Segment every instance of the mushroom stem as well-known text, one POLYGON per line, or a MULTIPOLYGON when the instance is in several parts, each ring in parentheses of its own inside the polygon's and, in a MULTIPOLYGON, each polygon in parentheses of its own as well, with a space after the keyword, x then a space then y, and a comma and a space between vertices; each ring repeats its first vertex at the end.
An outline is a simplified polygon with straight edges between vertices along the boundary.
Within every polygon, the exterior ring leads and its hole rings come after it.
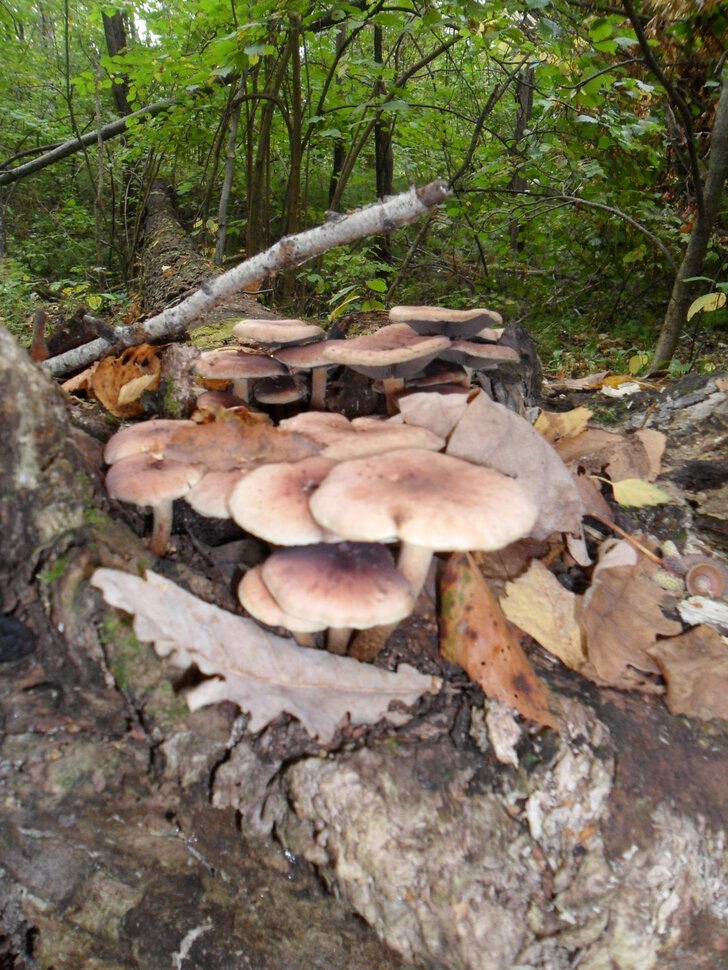
POLYGON ((158 503, 153 506, 153 528, 150 543, 150 549, 156 556, 162 556, 165 554, 171 533, 173 514, 173 505, 172 500, 167 500, 158 503))
MULTIPOLYGON (((397 564, 398 569, 411 586, 415 603, 424 585, 433 556, 432 550, 418 545, 402 542, 397 564)), ((361 630, 354 637, 349 647, 348 655, 360 661, 373 661, 399 623, 393 623, 361 630)))
POLYGON ((249 378, 245 378, 239 377, 233 381, 232 387, 234 395, 240 398, 247 403, 249 403, 249 378))
POLYGON ((405 379, 398 377, 382 378, 382 385, 385 396, 387 414, 391 416, 397 414, 399 409, 396 400, 396 395, 405 388, 405 379))
POLYGON ((347 651, 347 647, 350 639, 352 630, 348 627, 340 628, 329 628, 327 635, 327 650, 332 653, 339 655, 346 655, 347 651))
POLYGON ((321 367, 319 368, 314 368, 311 373, 311 385, 309 405, 309 410, 325 410, 325 395, 327 383, 327 367, 321 367))
POLYGON ((415 601, 419 595, 425 583, 434 552, 430 549, 410 543, 402 542, 397 563, 397 567, 400 572, 410 584, 415 601))

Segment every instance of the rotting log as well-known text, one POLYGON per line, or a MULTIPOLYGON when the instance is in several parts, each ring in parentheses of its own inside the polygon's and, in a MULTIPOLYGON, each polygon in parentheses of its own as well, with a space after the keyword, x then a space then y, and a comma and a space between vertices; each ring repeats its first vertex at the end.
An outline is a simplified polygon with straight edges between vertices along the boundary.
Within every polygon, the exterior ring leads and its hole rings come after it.
MULTIPOLYGON (((172 965, 181 952, 204 970, 240 965, 241 955, 259 967, 391 967, 399 965, 346 912, 357 911, 409 962, 469 970, 598 968, 608 965, 703 970, 720 966, 728 945, 728 876, 725 852, 728 741, 724 727, 671 717, 658 699, 598 689, 533 653, 568 726, 562 738, 547 730, 523 738, 520 769, 499 764, 482 738, 482 697, 461 677, 449 675, 450 688, 423 705, 417 720, 383 735, 359 730, 325 759, 294 723, 282 719, 254 738, 229 704, 188 713, 169 668, 135 640, 125 619, 101 605, 87 581, 96 564, 139 571, 151 559, 100 487, 100 442, 77 430, 68 401, 0 329, 0 412, 7 456, 0 467, 0 555, 3 602, 0 696, 0 915, 0 954, 19 967, 155 968, 172 965), (307 868, 290 859, 309 860, 347 905, 320 900, 307 868), (291 854, 262 849, 261 838, 273 832, 291 854)), ((385 659, 437 664, 435 605, 424 596, 417 614, 393 636, 385 659)), ((202 597, 231 607, 231 592, 177 555, 155 566, 202 597)), ((711 440, 722 418, 699 409, 716 391, 704 385, 670 417, 697 446, 703 420, 711 440)))
MULTIPOLYGON (((98 970, 150 970, 181 965, 220 970, 245 964, 271 970, 342 967, 390 969, 402 965, 347 909, 323 893, 308 868, 251 841, 238 829, 234 813, 209 806, 210 782, 241 729, 230 705, 190 716, 161 663, 135 640, 126 621, 101 605, 86 581, 97 564, 137 570, 151 563, 150 555, 106 501, 101 482, 101 443, 76 428, 68 400, 0 326, 0 424, 6 448, 0 468, 0 671, 0 965, 21 970, 83 968, 98 970)), ((224 597, 208 580, 183 569, 184 580, 201 595, 224 597)))

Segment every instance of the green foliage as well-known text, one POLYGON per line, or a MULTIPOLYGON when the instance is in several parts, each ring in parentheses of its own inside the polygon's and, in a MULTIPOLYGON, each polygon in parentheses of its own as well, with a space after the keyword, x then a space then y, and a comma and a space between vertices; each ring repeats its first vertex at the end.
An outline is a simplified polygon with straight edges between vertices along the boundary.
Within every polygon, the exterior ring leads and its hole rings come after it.
MULTIPOLYGON (((230 206, 227 212, 227 256, 238 259, 248 247, 274 242, 290 225, 317 225, 328 207, 334 150, 343 150, 340 210, 371 202, 376 193, 375 121, 392 141, 392 191, 459 172, 452 201, 437 216, 401 275, 398 271, 420 226, 393 233, 387 254, 375 241, 331 253, 301 270, 285 298, 295 300, 294 312, 331 319, 346 311, 381 308, 393 281, 395 302, 485 303, 536 331, 548 361, 577 370, 609 361, 613 369, 650 349, 675 275, 664 254, 679 262, 691 200, 668 126, 665 93, 641 65, 634 31, 622 14, 556 7, 544 0, 405 2, 390 6, 275 0, 124 3, 128 47, 111 57, 106 50, 100 14, 115 9, 91 2, 75 4, 67 26, 60 0, 39 5, 17 0, 0 8, 0 31, 10 55, 0 78, 0 162, 93 127, 97 110, 103 124, 117 116, 111 83, 124 81, 132 109, 163 99, 178 99, 164 114, 130 121, 124 139, 105 143, 100 186, 96 145, 10 188, 0 199, 7 243, 0 300, 2 316, 18 328, 37 302, 37 290, 107 311, 132 270, 143 195, 156 175, 172 180, 195 242, 211 249, 219 226, 217 207, 235 90, 242 99, 230 206), (374 57, 374 26, 382 32, 382 58, 374 57), (485 126, 473 146, 474 126, 482 112, 485 126), (608 349, 597 333, 624 342, 608 349), (297 79, 291 43, 301 58, 297 79)), ((672 75, 706 135, 715 94, 710 72, 720 54, 720 12, 700 17, 688 12, 653 40, 656 56, 677 65, 672 75)), ((712 251, 710 272, 720 278, 720 256, 712 251)))

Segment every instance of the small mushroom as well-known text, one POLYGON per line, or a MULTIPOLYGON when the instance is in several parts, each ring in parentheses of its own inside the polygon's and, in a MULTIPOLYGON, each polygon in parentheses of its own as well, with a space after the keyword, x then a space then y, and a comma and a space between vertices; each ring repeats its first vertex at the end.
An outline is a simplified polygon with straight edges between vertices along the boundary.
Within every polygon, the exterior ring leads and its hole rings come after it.
POLYGON ((329 647, 333 652, 344 652, 351 628, 364 629, 386 623, 397 623, 412 612, 415 600, 409 585, 395 566, 390 553, 384 546, 374 543, 341 542, 333 544, 317 544, 277 550, 262 564, 262 579, 275 600, 287 614, 310 621, 324 623, 330 628, 329 647))
POLYGON ((309 404, 310 410, 324 410, 328 369, 337 366, 323 355, 323 349, 327 344, 322 341, 312 343, 300 346, 286 347, 277 351, 275 357, 293 371, 310 371, 311 377, 311 387, 309 404))
POLYGON ((325 333, 322 328, 314 324, 308 324, 298 319, 280 320, 246 318, 236 323, 232 330, 233 336, 239 344, 272 350, 280 347, 308 343, 325 339, 325 333))
POLYGON ((141 506, 150 506, 153 511, 153 529, 149 548, 156 555, 161 556, 165 553, 171 532, 173 501, 186 495, 202 476, 204 470, 202 466, 158 458, 148 454, 139 454, 123 458, 113 464, 107 474, 106 481, 107 492, 111 498, 141 506))
POLYGON ((707 561, 693 565, 685 574, 685 582, 688 592, 692 595, 702 596, 717 599, 724 595, 726 588, 726 573, 715 563, 707 561))
POLYGON ((426 306, 396 306, 389 311, 390 323, 405 323, 419 334, 443 334, 449 337, 468 339, 474 336, 483 329, 502 325, 502 318, 500 314, 484 308, 478 308, 463 310, 426 306))
POLYGON ((313 646, 311 634, 325 630, 328 624, 299 618, 285 612, 276 601, 262 579, 262 566, 254 566, 247 571, 238 585, 238 599, 246 611, 255 619, 267 626, 274 627, 282 627, 290 631, 300 645, 313 646))
POLYGON ((249 385, 251 380, 274 377, 288 374, 288 368, 281 362, 272 357, 261 354, 249 353, 233 348, 222 348, 202 355, 195 363, 194 370, 198 377, 208 380, 224 380, 232 382, 233 393, 247 403, 249 399, 249 385))

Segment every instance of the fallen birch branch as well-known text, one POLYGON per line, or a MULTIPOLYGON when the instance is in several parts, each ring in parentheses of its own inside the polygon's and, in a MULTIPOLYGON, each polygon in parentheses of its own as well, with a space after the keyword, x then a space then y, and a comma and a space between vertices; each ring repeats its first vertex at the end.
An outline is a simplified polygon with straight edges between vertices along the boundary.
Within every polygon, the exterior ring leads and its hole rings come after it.
POLYGON ((52 375, 61 375, 83 367, 98 359, 117 343, 127 346, 144 342, 159 342, 180 339, 197 318, 249 284, 289 267, 298 265, 329 250, 367 236, 389 233, 398 227, 411 223, 451 194, 446 182, 437 180, 421 187, 364 207, 298 234, 284 237, 272 247, 222 274, 207 281, 195 292, 178 304, 132 327, 115 327, 109 337, 102 337, 43 362, 42 366, 52 375))

